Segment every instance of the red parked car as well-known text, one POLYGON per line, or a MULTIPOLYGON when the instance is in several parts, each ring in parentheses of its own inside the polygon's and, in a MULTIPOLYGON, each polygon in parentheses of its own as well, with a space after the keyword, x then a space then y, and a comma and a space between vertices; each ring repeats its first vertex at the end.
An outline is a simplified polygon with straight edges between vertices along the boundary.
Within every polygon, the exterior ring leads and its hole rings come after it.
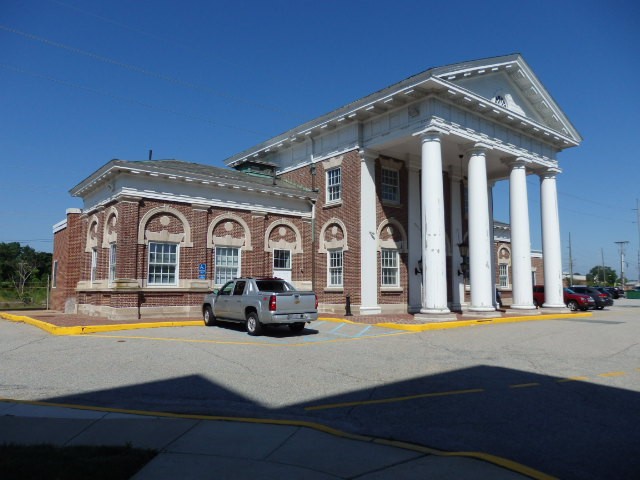
MULTIPOLYGON (((568 288, 563 288, 564 304, 572 311, 594 309, 596 305, 594 300, 591 296, 577 293, 568 288)), ((544 286, 540 285, 533 286, 533 295, 534 305, 537 307, 541 307, 544 303, 545 299, 544 292, 544 286)))

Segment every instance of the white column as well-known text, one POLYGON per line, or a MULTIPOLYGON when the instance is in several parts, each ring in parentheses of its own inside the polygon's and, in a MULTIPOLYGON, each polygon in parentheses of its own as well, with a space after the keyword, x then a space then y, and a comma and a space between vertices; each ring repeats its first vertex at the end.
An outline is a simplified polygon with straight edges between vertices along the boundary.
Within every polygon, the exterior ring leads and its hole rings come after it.
POLYGON ((526 175, 526 163, 524 159, 518 159, 511 163, 510 182, 510 218, 511 236, 512 284, 513 300, 511 308, 523 310, 535 310, 533 303, 533 290, 531 271, 531 248, 526 175))
POLYGON ((422 303, 422 273, 416 270, 422 257, 422 244, 421 240, 422 236, 420 197, 420 182, 419 169, 410 165, 409 170, 408 187, 409 191, 408 226, 408 256, 409 254, 408 275, 409 300, 408 311, 411 313, 416 313, 420 311, 422 303))
POLYGON ((464 279, 463 275, 459 274, 461 267, 462 259, 458 245, 463 242, 462 201, 462 187, 461 183, 462 177, 460 174, 456 174, 451 170, 450 175, 451 235, 451 247, 452 297, 452 302, 451 309, 455 311, 463 310, 464 304, 464 279))
POLYGON ((377 297, 378 287, 377 258, 377 223, 375 173, 375 156, 360 150, 361 162, 360 211, 360 221, 361 229, 360 233, 361 251, 360 270, 361 276, 360 287, 361 299, 360 314, 377 314, 381 312, 377 297))
POLYGON ((422 307, 419 313, 426 314, 448 314, 450 311, 447 306, 446 251, 446 234, 445 225, 441 138, 441 131, 427 131, 421 135, 422 147, 422 169, 421 173, 422 187, 422 247, 423 269, 423 286, 422 307))
POLYGON ((491 256, 493 234, 489 219, 488 192, 486 162, 486 146, 478 145, 471 152, 468 168, 468 185, 469 199, 468 204, 470 281, 471 295, 471 303, 469 311, 478 313, 496 311, 493 304, 494 294, 494 280, 492 276, 491 256))
POLYGON ((550 169, 540 176, 541 182, 541 215, 545 293, 545 301, 542 307, 555 308, 565 307, 564 303, 562 273, 561 244, 557 192, 556 177, 560 170, 550 169))

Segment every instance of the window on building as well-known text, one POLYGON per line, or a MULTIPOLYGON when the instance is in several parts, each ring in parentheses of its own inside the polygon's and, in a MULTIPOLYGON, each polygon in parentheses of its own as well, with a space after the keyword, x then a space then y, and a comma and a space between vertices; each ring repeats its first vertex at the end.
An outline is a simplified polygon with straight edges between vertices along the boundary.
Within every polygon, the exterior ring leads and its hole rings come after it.
POLYGON ((165 243, 149 242, 148 280, 148 285, 178 285, 178 272, 179 248, 177 244, 165 243))
POLYGON ((500 264, 499 267, 499 286, 502 288, 507 288, 509 285, 508 268, 508 264, 500 264))
POLYGON ((54 260, 53 264, 52 273, 52 288, 56 288, 57 287, 58 269, 58 260, 54 260))
POLYGON ((399 171, 390 169, 382 168, 381 175, 381 196, 383 201, 399 203, 400 199, 399 188, 399 171))
POLYGON ((381 285, 384 287, 399 287, 399 263, 398 258, 399 256, 397 250, 387 249, 381 249, 381 285))
POLYGON ((116 277, 117 249, 116 243, 111 243, 109 246, 109 284, 111 284, 115 281, 116 277))
POLYGON ((215 266, 214 283, 217 285, 221 285, 240 276, 240 248, 232 247, 215 247, 215 266))
POLYGON ((284 250, 274 249, 273 254, 273 266, 274 270, 277 269, 291 269, 291 250, 284 250))
POLYGON ((326 172, 327 178, 327 202, 336 202, 341 200, 341 168, 334 168, 326 172))
POLYGON ((93 247, 91 251, 91 260, 90 281, 92 282, 96 281, 97 277, 98 254, 98 252, 97 247, 93 247))
POLYGON ((343 287, 343 251, 340 249, 336 250, 328 250, 328 287, 343 287))

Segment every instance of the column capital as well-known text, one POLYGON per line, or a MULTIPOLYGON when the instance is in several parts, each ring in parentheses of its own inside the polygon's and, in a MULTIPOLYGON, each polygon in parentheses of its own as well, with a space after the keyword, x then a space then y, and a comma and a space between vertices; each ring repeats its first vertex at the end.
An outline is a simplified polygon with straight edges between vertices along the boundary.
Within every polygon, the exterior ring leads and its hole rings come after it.
POLYGON ((516 157, 505 157, 500 160, 506 165, 513 168, 516 167, 525 167, 533 163, 531 159, 527 157, 521 156, 516 157))
POLYGON ((365 149, 359 149, 358 153, 360 157, 361 161, 365 162, 368 161, 372 161, 376 160, 379 156, 379 154, 378 153, 371 150, 365 149))
POLYGON ((562 173, 561 169, 557 167, 549 167, 543 171, 538 173, 541 179, 549 178, 549 179, 557 177, 558 174, 562 173))
POLYGON ((488 143, 482 142, 475 142, 477 143, 470 144, 465 152, 470 156, 479 155, 486 155, 486 151, 493 150, 493 146, 488 143))
POLYGON ((444 135, 448 135, 450 132, 446 127, 433 124, 431 124, 424 129, 420 131, 413 133, 412 136, 419 136, 422 141, 438 140, 444 135))

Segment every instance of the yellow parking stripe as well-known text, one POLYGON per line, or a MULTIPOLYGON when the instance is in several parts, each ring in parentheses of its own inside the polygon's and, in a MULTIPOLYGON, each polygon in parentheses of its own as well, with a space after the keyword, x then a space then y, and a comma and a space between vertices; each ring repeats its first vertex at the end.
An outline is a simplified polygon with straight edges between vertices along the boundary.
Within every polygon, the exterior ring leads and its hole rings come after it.
POLYGON ((534 382, 532 383, 530 383, 518 384, 511 385, 508 387, 514 389, 519 388, 524 388, 531 387, 540 386, 540 383, 534 382))
POLYGON ((305 410, 320 410, 358 406, 391 403, 406 401, 424 398, 438 397, 455 395, 484 392, 484 389, 469 389, 465 390, 460 390, 411 395, 411 396, 396 397, 374 400, 358 401, 319 405, 305 407, 305 410))
POLYGON ((626 373, 622 371, 613 371, 615 372, 610 372, 604 373, 597 375, 600 377, 615 377, 622 376, 626 375, 626 373))
POLYGON ((574 377, 569 377, 556 380, 557 383, 562 383, 578 381, 587 381, 589 377, 583 376, 572 376, 574 377))

